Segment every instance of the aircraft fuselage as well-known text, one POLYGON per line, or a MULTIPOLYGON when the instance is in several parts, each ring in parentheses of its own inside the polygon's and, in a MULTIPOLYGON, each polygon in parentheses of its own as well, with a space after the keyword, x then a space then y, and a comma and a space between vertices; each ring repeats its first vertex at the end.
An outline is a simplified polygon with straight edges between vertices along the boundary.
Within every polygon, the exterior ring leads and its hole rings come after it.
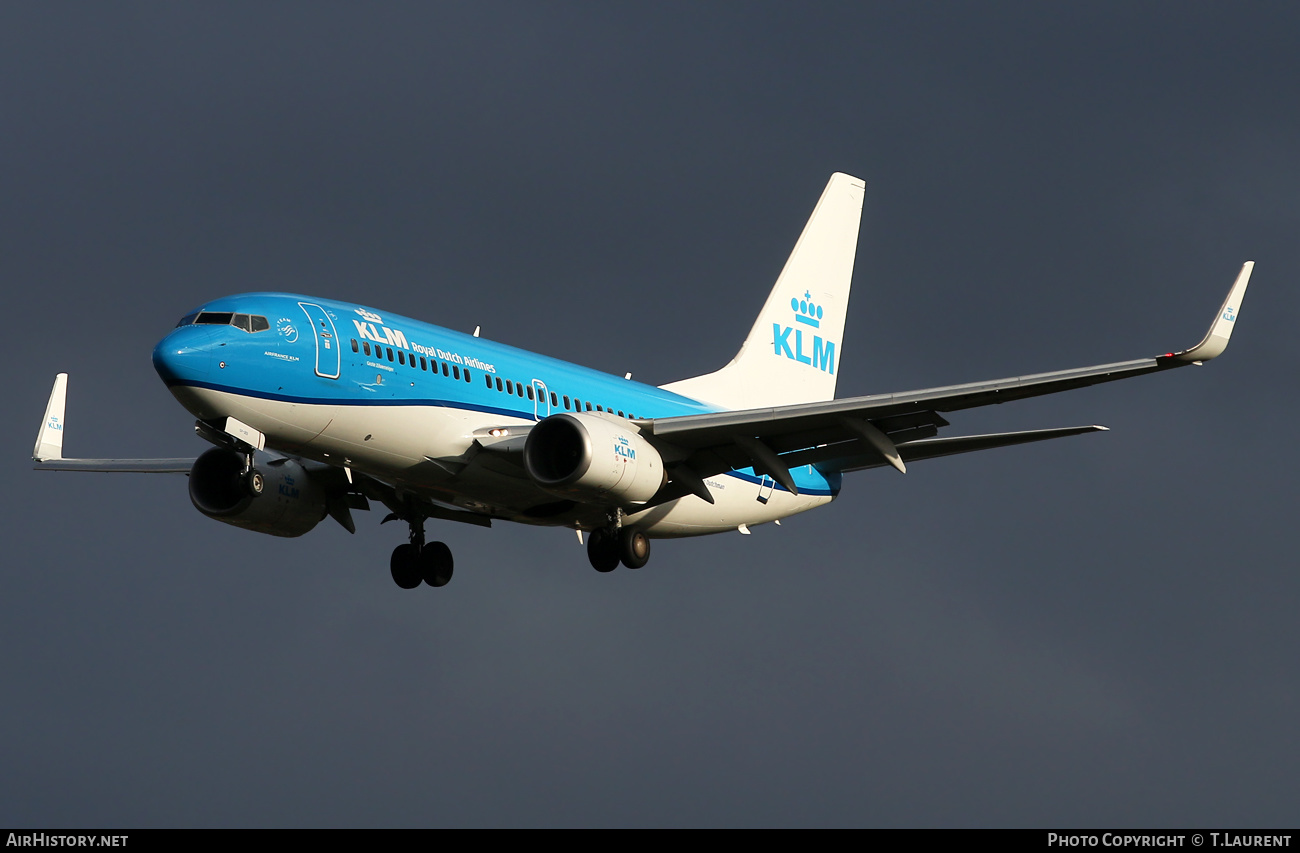
MULTIPOLYGON (((511 463, 474 450, 488 431, 527 427, 555 413, 579 411, 604 415, 635 433, 635 421, 717 411, 716 407, 652 386, 356 304, 289 294, 256 293, 225 297, 206 304, 164 338, 153 351, 155 368, 179 401, 200 420, 212 422, 231 416, 263 433, 271 449, 368 474, 424 498, 524 523, 596 528, 605 522, 605 512, 582 504, 567 509, 511 463), (214 322, 229 313, 232 323, 214 322)), ((805 465, 791 471, 800 493, 796 495, 749 468, 708 478, 713 505, 693 498, 670 501, 639 514, 630 506, 627 519, 655 538, 706 534, 779 519, 824 504, 838 494, 840 477, 805 465)))

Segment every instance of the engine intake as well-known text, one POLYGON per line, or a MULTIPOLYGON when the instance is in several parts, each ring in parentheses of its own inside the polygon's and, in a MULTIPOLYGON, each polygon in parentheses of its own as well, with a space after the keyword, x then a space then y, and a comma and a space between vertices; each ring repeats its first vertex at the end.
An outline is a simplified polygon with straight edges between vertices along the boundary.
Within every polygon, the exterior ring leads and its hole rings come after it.
POLYGON ((608 419, 597 415, 561 413, 544 419, 530 429, 524 449, 524 461, 527 472, 537 485, 550 493, 581 500, 613 499, 619 503, 638 504, 648 500, 667 482, 663 462, 659 452, 643 438, 635 427, 625 421, 608 419))
POLYGON ((249 476, 244 473, 244 456, 227 448, 213 448, 202 454, 192 466, 189 477, 189 494, 194 507, 208 517, 249 530, 284 537, 298 537, 312 530, 326 515, 327 497, 320 484, 312 480, 301 464, 293 459, 255 457, 254 473, 260 475, 262 486, 260 494, 256 494, 249 488, 249 476))

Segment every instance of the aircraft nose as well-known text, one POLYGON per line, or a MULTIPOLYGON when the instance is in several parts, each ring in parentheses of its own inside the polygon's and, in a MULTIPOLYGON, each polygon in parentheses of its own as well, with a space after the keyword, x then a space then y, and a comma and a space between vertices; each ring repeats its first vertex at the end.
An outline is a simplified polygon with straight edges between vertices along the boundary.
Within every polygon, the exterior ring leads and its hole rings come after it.
POLYGON ((210 347, 211 335, 207 330, 197 330, 190 328, 180 329, 164 338, 154 349, 152 358, 155 369, 165 383, 169 385, 194 380, 205 380, 210 370, 212 355, 210 347))

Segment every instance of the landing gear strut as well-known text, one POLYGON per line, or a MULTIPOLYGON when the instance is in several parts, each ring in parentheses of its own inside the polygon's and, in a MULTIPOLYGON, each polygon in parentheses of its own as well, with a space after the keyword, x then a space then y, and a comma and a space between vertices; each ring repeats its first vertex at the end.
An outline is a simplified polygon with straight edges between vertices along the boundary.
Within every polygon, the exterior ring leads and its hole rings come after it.
POLYGON ((247 491, 255 498, 263 493, 265 486, 264 475, 255 467, 254 452, 250 446, 244 454, 244 462, 241 474, 247 491))
POLYGON ((396 546, 390 560, 390 570, 394 582, 403 589, 413 589, 423 582, 433 587, 444 587, 450 580, 453 574, 454 561, 450 548, 441 541, 424 543, 423 516, 412 516, 406 519, 410 528, 410 543, 396 546))

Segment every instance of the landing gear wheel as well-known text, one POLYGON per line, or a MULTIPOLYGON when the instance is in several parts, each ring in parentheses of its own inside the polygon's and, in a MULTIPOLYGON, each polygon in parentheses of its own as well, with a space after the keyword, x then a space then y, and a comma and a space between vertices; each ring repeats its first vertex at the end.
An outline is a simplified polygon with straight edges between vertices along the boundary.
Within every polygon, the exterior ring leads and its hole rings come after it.
POLYGON ((254 468, 247 476, 247 486, 250 493, 255 497, 261 495, 264 489, 265 484, 263 474, 254 468))
POLYGON ((620 560, 618 539, 616 535, 602 528, 592 531, 588 539, 588 555, 590 563, 596 571, 604 573, 610 572, 617 568, 620 560))
POLYGON ((439 541, 426 544, 420 552, 419 559, 420 573, 423 581, 433 587, 443 587, 451 580, 453 573, 453 558, 451 550, 445 543, 439 541))
POLYGON ((650 556, 650 539, 641 531, 628 528, 624 528, 619 531, 619 552, 622 564, 629 569, 638 569, 646 565, 650 556))
POLYGON ((418 586, 422 581, 419 557, 419 552, 413 544, 404 544, 396 547, 393 552, 390 561, 390 567, 392 578, 397 585, 404 589, 412 589, 418 586))

